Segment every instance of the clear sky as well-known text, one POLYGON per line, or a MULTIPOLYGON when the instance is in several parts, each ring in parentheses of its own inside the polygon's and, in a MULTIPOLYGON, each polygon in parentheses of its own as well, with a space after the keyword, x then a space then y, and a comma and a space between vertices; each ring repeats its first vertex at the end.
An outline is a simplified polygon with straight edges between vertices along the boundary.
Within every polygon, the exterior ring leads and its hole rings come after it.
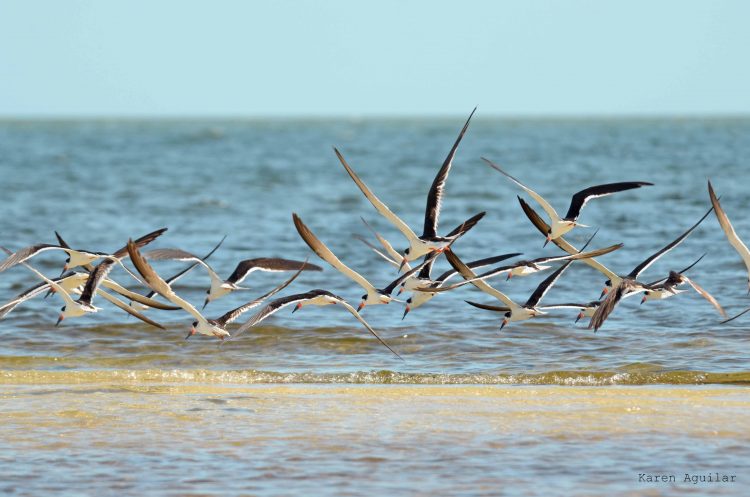
POLYGON ((486 115, 750 114, 750 1, 691 0, 605 1, 435 1, 381 0, 366 2, 338 0, 298 1, 118 1, 0 0, 0 116, 134 116, 151 115, 176 116, 325 116, 466 114, 475 104, 486 115))

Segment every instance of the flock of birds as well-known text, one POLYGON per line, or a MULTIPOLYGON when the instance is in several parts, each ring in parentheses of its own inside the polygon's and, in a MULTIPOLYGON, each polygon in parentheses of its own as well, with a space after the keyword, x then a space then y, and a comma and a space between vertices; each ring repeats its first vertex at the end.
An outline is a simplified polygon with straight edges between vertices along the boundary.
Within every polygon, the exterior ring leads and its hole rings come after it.
MULTIPOLYGON (((712 304, 721 315, 726 317, 725 311, 713 296, 685 275, 703 256, 681 271, 670 271, 667 276, 652 282, 641 281, 640 275, 655 262, 684 241, 713 211, 729 242, 738 252, 748 269, 748 289, 750 293, 750 251, 735 232, 709 181, 708 190, 711 207, 699 220, 676 238, 648 257, 626 274, 617 274, 595 259, 620 248, 622 244, 586 251, 596 232, 580 250, 562 237, 581 225, 577 220, 584 206, 592 199, 651 185, 640 181, 612 183, 587 187, 573 195, 566 214, 562 217, 543 197, 492 162, 483 158, 487 165, 503 175, 537 202, 549 218, 547 222, 519 195, 518 200, 525 215, 542 236, 564 251, 557 255, 496 265, 521 254, 509 253, 464 263, 452 246, 479 222, 486 213, 480 212, 443 236, 438 233, 438 224, 445 187, 455 154, 474 114, 474 109, 459 134, 429 189, 422 233, 418 234, 373 193, 336 149, 337 157, 353 181, 378 212, 403 234, 409 245, 402 253, 363 220, 380 246, 362 237, 357 237, 380 257, 399 270, 399 277, 380 289, 346 265, 314 234, 296 213, 292 214, 293 223, 301 238, 317 256, 365 290, 356 309, 343 298, 321 288, 269 300, 288 286, 304 271, 322 271, 321 267, 308 262, 274 258, 257 258, 240 261, 231 275, 225 279, 219 276, 207 262, 224 240, 203 258, 179 249, 142 250, 165 232, 165 227, 129 242, 113 254, 72 248, 56 232, 57 244, 36 244, 14 252, 0 246, 9 256, 0 263, 0 272, 20 264, 32 271, 41 282, 0 307, 0 320, 20 304, 43 293, 55 294, 64 300, 56 325, 65 320, 101 310, 92 304, 97 295, 152 326, 165 328, 144 314, 149 309, 173 311, 184 310, 195 318, 186 339, 197 333, 224 339, 230 338, 229 325, 251 309, 264 306, 235 331, 231 338, 235 338, 285 307, 293 306, 293 312, 309 305, 319 306, 336 305, 344 308, 396 356, 401 357, 359 314, 364 307, 397 301, 405 304, 403 318, 412 310, 424 305, 437 295, 470 284, 500 302, 496 305, 467 301, 472 306, 502 314, 501 329, 511 322, 524 321, 558 309, 575 309, 579 311, 576 322, 584 317, 590 317, 589 329, 598 330, 622 299, 642 294, 642 302, 669 298, 685 291, 681 286, 687 284, 712 304), (214 319, 208 318, 191 303, 177 294, 171 285, 199 265, 207 271, 210 281, 203 306, 234 291, 248 290, 240 285, 253 271, 292 272, 292 276, 266 293, 214 319), (584 303, 542 304, 542 299, 576 259, 604 274, 607 279, 599 300, 584 303), (502 275, 507 279, 531 275, 551 268, 551 263, 561 263, 533 292, 523 304, 513 300, 487 282, 502 275), (44 275, 30 264, 31 258, 48 251, 64 252, 67 256, 61 275, 55 278, 44 275), (164 280, 148 262, 174 260, 190 263, 182 271, 164 280), (128 275, 151 290, 145 295, 129 289, 113 280, 109 273, 119 267, 128 275), (432 265, 443 254, 453 269, 432 278, 432 265), (395 291, 412 293, 404 302, 393 295, 395 291), (123 263, 129 257, 135 272, 123 263), (475 270, 492 266, 489 270, 476 275, 475 270), (458 276, 464 280, 449 284, 449 280, 458 276)), ((736 316, 721 322, 728 322, 748 312, 750 307, 736 316)))

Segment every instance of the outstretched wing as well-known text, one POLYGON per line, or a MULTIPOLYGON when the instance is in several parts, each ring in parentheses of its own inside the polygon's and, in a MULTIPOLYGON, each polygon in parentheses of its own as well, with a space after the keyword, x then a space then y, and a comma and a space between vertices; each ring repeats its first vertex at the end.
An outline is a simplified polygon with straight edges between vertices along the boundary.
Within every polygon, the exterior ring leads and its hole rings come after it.
POLYGON ((356 174, 347 163, 339 151, 334 147, 335 153, 346 170, 355 183, 366 197, 381 215, 390 221, 410 242, 418 238, 416 234, 412 231, 410 227, 391 211, 367 186, 356 174))
POLYGON ((735 231, 725 212, 721 206, 719 200, 716 196, 710 181, 709 180, 708 185, 709 193, 712 205, 714 208, 718 221, 728 240, 742 258, 747 268, 750 277, 750 250, 739 237, 735 231))
POLYGON ((326 245, 317 238, 296 213, 293 213, 293 220, 298 232, 302 238, 307 244, 319 257, 327 262, 340 272, 354 281, 367 291, 375 291, 374 286, 364 277, 341 262, 326 245))
MULTIPOLYGON (((535 227, 544 235, 550 232, 550 228, 532 208, 520 197, 520 196, 517 197, 524 212, 535 227)), ((596 260, 591 258, 583 259, 584 263, 599 271, 615 284, 620 281, 620 277, 615 273, 596 260)), ((566 252, 572 255, 578 253, 578 249, 569 243, 561 236, 550 241, 566 252)))
POLYGON ((683 276, 683 278, 694 290, 715 307, 720 314, 724 317, 728 316, 725 311, 715 298, 699 285, 689 278, 683 276))
POLYGON ((260 305, 263 301, 279 292, 285 288, 290 284, 299 276, 302 271, 306 269, 305 262, 291 277, 270 291, 255 299, 234 309, 229 311, 217 319, 216 320, 223 329, 227 323, 228 324, 234 321, 247 311, 260 305))
POLYGON ((427 197, 423 230, 423 237, 436 237, 442 201, 445 185, 458 147, 468 128, 471 119, 476 110, 476 106, 468 118, 436 176, 432 184, 427 197))
POLYGON ((589 200, 610 195, 619 192, 642 187, 643 186, 652 186, 652 183, 644 182, 619 182, 593 186, 582 190, 573 195, 568 211, 564 219, 573 221, 578 218, 582 209, 589 200))
POLYGON ((685 240, 702 222, 714 209, 713 205, 697 222, 681 235, 645 260, 633 269, 628 276, 636 280, 640 274, 660 258, 673 249, 685 240))
POLYGON ((548 215, 552 221, 559 221, 560 217, 551 205, 540 195, 503 170, 498 166, 489 160, 483 157, 482 159, 491 167, 507 177, 523 189, 536 200, 548 215))

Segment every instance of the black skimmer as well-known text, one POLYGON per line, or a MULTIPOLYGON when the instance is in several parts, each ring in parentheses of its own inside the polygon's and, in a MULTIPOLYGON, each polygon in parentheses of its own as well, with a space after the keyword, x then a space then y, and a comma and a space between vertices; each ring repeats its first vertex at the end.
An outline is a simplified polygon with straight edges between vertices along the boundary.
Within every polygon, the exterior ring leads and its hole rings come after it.
MULTIPOLYGON (((642 304, 648 301, 665 299, 686 291, 687 290, 679 289, 673 282, 669 282, 670 278, 669 276, 665 277, 647 284, 648 290, 644 291, 641 303, 642 304)), ((700 258, 685 268, 677 272, 677 274, 683 274, 688 271, 704 258, 706 254, 704 253, 700 258)))
MULTIPOLYGON (((99 287, 106 277, 111 271, 115 264, 121 264, 121 259, 129 257, 127 244, 113 253, 97 264, 90 273, 79 298, 77 302, 83 306, 92 306, 92 301, 99 287)), ((139 249, 149 244, 164 232, 167 228, 144 235, 133 242, 134 246, 139 249)))
POLYGON ((166 248, 153 250, 145 253, 145 258, 156 261, 168 260, 191 261, 204 267, 207 271, 210 278, 210 286, 206 293, 203 309, 210 302, 238 290, 249 290, 248 286, 243 288, 239 285, 249 274, 255 271, 275 272, 290 271, 296 271, 304 267, 304 270, 322 271, 322 267, 312 264, 308 264, 298 261, 276 258, 257 258, 240 261, 231 275, 226 279, 221 278, 211 266, 202 258, 183 250, 166 248))
MULTIPOLYGON (((64 303, 55 325, 58 326, 63 320, 81 316, 88 313, 97 313, 100 309, 92 305, 82 305, 71 297, 70 293, 79 291, 84 280, 75 274, 55 280, 51 280, 28 263, 24 261, 20 263, 36 274, 44 283, 32 289, 22 296, 3 306, 0 311, 0 318, 5 316, 21 303, 43 292, 49 288, 53 288, 58 295, 63 299, 64 303)), ((161 329, 165 329, 162 325, 141 314, 113 296, 100 289, 96 291, 103 298, 130 314, 146 323, 161 329)), ((2 247, 4 251, 9 252, 6 248, 2 247)), ((85 272, 83 276, 88 276, 85 272)))
MULTIPOLYGON (((180 307, 170 306, 133 292, 125 288, 111 280, 105 279, 102 283, 103 286, 133 301, 137 301, 146 309, 151 307, 164 310, 178 310, 180 307)), ((21 304, 52 288, 50 284, 44 281, 24 291, 8 302, 0 306, 0 319, 3 318, 21 304)), ((89 273, 75 272, 67 272, 62 277, 52 280, 63 288, 68 294, 81 292, 86 282, 89 277, 89 273)))
POLYGON ((364 289, 367 293, 362 296, 361 301, 356 311, 359 311, 367 305, 372 305, 387 304, 395 300, 391 295, 395 288, 403 281, 415 272, 420 270, 426 265, 431 263, 437 253, 432 254, 430 258, 423 262, 418 266, 403 274, 383 289, 378 289, 365 278, 341 262, 331 250, 321 241, 317 238, 296 213, 292 214, 294 224, 301 237, 314 253, 337 270, 352 280, 364 289))
MULTIPOLYGON (((429 273, 423 275, 422 272, 430 266, 425 266, 418 276, 409 278, 402 283, 399 293, 403 290, 415 292, 406 300, 406 306, 402 319, 404 319, 409 312, 423 305, 436 296, 440 292, 428 291, 428 289, 433 289, 440 288, 458 273, 455 269, 448 270, 443 273, 434 280, 430 278, 429 273), (422 289, 417 291, 418 287, 422 289)), ((522 254, 518 253, 510 253, 477 260, 467 263, 467 266, 471 269, 476 269, 488 266, 522 254)))
MULTIPOLYGON (((520 261, 516 263, 496 268, 476 276, 475 280, 485 280, 504 273, 508 273, 507 281, 515 271, 522 275, 531 274, 552 267, 543 265, 544 263, 580 260, 584 260, 601 256, 619 249, 624 245, 622 243, 599 249, 594 250, 587 252, 583 252, 598 231, 597 230, 590 238, 584 246, 578 253, 570 255, 540 258, 529 261, 520 261)), ((443 292, 452 290, 473 282, 473 280, 469 279, 449 286, 443 286, 438 289, 434 289, 427 287, 416 287, 415 290, 419 292, 432 291, 443 292)))
MULTIPOLYGON (((682 290, 677 289, 677 286, 687 283, 689 285, 700 295, 715 307, 722 316, 726 317, 726 313, 722 307, 714 297, 692 280, 680 273, 674 271, 670 271, 669 275, 664 282, 658 285, 655 289, 651 289, 651 291, 656 290, 660 294, 665 293, 675 295, 682 292, 682 290)), ((649 300, 645 294, 641 302, 649 300)), ((667 297, 661 296, 662 299, 667 297)), ((649 290, 646 290, 647 295, 649 290)))
MULTIPOLYGON (((84 266, 104 257, 111 257, 113 254, 74 249, 60 245, 44 244, 37 244, 19 250, 8 257, 0 265, 0 272, 29 259, 42 252, 53 250, 60 250, 66 252, 67 258, 63 269, 63 273, 75 267, 84 266)), ((154 240, 168 229, 164 228, 153 232, 150 235, 154 240)))
MULTIPOLYGON (((170 277, 165 279, 165 282, 171 285, 178 280, 198 266, 201 262, 194 262, 182 270, 176 273, 170 277)), ((226 238, 226 234, 215 247, 199 260, 206 262, 213 254, 222 245, 226 238)), ((144 305, 135 300, 131 300, 130 305, 139 310, 143 310, 153 306, 144 305)), ((149 298, 155 297, 156 293, 152 290, 144 297, 149 298)), ((177 306, 172 309, 182 309, 177 306)))
POLYGON ((408 240, 409 246, 404 252, 403 257, 405 261, 413 261, 432 252, 441 252, 451 243, 468 231, 474 225, 467 225, 463 231, 452 236, 439 237, 437 231, 439 217, 445 185, 458 147, 467 129, 476 107, 467 120, 458 137, 437 174, 428 193, 425 214, 425 218, 422 235, 418 236, 406 223, 397 216, 373 193, 348 164, 338 149, 334 148, 335 153, 350 176, 362 192, 380 214, 390 221, 408 240))
POLYGON ((620 192, 651 185, 653 183, 643 182, 621 182, 598 185, 587 188, 574 194, 565 217, 560 217, 553 207, 540 195, 503 170, 498 166, 486 158, 482 158, 488 165, 504 175, 523 189, 539 203, 550 218, 551 224, 546 235, 547 239, 546 243, 563 235, 577 226, 586 227, 577 222, 580 212, 589 200, 614 194, 620 192))
POLYGON ((506 306, 490 308, 490 310, 504 312, 504 317, 500 329, 504 328, 510 322, 524 321, 540 315, 546 314, 546 310, 556 308, 551 306, 539 306, 540 301, 573 261, 567 261, 541 283, 523 305, 518 304, 504 294, 477 277, 451 250, 445 254, 448 260, 461 274, 464 278, 471 281, 472 285, 501 301, 506 306))
POLYGON ((144 279, 147 285, 153 290, 169 301, 182 308, 195 318, 190 331, 186 338, 198 333, 209 336, 214 336, 222 340, 231 335, 226 329, 226 325, 237 319, 242 313, 259 305, 268 297, 280 291, 293 281, 303 269, 298 270, 291 278, 266 294, 228 312, 216 319, 207 319, 188 301, 178 296, 171 288, 154 270, 139 251, 134 242, 130 240, 127 247, 128 252, 137 271, 144 279))
POLYGON ((642 283, 637 280, 641 273, 649 267, 660 258, 669 252, 685 240, 701 223, 714 209, 713 205, 696 223, 670 243, 666 245, 640 263, 629 274, 617 276, 619 281, 609 280, 605 283, 605 287, 601 294, 606 297, 593 315, 588 326, 596 331, 600 328, 609 315, 623 298, 631 296, 638 292, 643 292, 649 290, 647 283, 642 283), (609 295, 614 292, 616 295, 609 295))
MULTIPOLYGON (((519 196, 516 196, 524 212, 535 227, 545 236, 549 232, 550 227, 528 203, 519 196)), ((590 258, 585 258, 582 262, 601 272, 610 280, 614 282, 619 282, 619 276, 614 272, 609 269, 596 259, 590 258)), ((553 243, 569 254, 574 255, 580 251, 561 236, 552 240, 553 243)))
POLYGON ((739 254, 746 266, 748 273, 748 293, 750 293, 750 251, 736 233, 728 217, 720 204, 719 200, 716 196, 710 181, 708 181, 708 188, 709 194, 714 211, 721 227, 725 234, 729 242, 739 254))
MULTIPOLYGON (((598 261, 590 258, 583 259, 583 262, 598 270, 608 278, 601 294, 600 298, 604 297, 610 290, 610 288, 616 287, 623 279, 629 277, 636 278, 645 270, 657 260, 673 249, 688 237, 697 226, 711 213, 712 207, 698 222, 673 241, 652 255, 637 266, 627 276, 620 275, 609 269, 598 261)), ((519 202, 522 208, 529 219, 540 232, 544 235, 548 230, 548 226, 534 210, 522 198, 518 197, 519 202)), ((566 241, 562 236, 551 241, 570 254, 574 254, 578 252, 576 248, 566 241)))
POLYGON ((308 292, 282 297, 271 302, 252 317, 236 331, 235 338, 241 333, 258 324, 278 311, 287 306, 295 304, 294 312, 308 305, 320 306, 324 306, 337 304, 344 308, 356 318, 374 337, 397 357, 402 360, 404 359, 381 338, 378 334, 351 305, 342 298, 328 291, 320 289, 315 289, 308 292))

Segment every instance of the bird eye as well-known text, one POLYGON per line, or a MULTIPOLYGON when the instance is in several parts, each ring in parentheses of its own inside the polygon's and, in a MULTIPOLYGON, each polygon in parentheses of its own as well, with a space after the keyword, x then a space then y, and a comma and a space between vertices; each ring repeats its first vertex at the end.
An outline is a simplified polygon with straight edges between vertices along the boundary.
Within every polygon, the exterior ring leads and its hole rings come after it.
POLYGON ((204 293, 209 294, 210 294, 210 289, 207 289, 209 290, 205 290, 207 291, 204 293))
POLYGON ((63 308, 62 306, 60 310, 62 311, 65 311, 66 307, 67 306, 63 306, 63 308))
POLYGON ((503 315, 508 318, 512 317, 511 316, 511 313, 509 312, 507 312, 503 315))
POLYGON ((410 304, 412 303, 412 298, 410 297, 406 302, 410 304))
POLYGON ((408 255, 410 253, 410 249, 408 248, 403 252, 408 255))

